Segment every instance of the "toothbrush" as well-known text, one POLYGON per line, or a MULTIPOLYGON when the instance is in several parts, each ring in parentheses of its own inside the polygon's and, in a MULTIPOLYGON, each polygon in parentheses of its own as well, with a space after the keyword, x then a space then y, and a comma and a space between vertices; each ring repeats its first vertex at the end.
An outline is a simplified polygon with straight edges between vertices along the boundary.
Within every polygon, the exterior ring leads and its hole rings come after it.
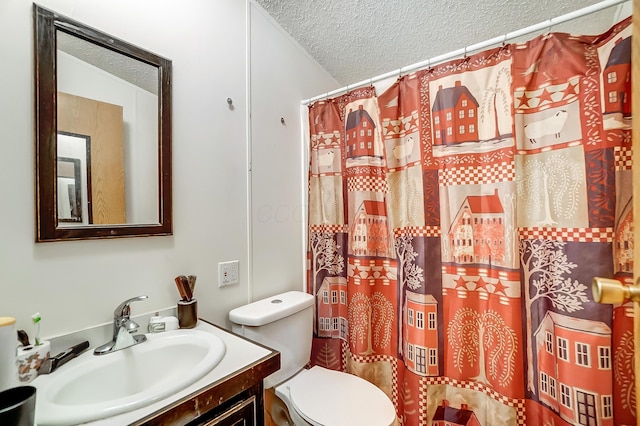
POLYGON ((40 334, 40 326, 41 316, 39 312, 38 312, 33 315, 32 316, 32 320, 33 322, 36 326, 35 342, 35 346, 39 346, 41 344, 39 336, 40 334))
POLYGON ((196 280, 198 278, 194 275, 188 275, 187 277, 188 283, 192 293, 194 292, 196 280))

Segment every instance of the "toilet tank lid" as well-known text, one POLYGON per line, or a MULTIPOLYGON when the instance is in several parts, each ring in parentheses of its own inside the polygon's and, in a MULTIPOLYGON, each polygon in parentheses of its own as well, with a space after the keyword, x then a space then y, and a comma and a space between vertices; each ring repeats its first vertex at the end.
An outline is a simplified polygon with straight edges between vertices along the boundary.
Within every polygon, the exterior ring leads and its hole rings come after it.
POLYGON ((257 301, 234 309, 229 312, 229 318, 233 323, 250 326, 261 326, 278 320, 294 314, 313 305, 314 298, 312 295, 298 291, 290 291, 285 293, 280 294, 257 301))

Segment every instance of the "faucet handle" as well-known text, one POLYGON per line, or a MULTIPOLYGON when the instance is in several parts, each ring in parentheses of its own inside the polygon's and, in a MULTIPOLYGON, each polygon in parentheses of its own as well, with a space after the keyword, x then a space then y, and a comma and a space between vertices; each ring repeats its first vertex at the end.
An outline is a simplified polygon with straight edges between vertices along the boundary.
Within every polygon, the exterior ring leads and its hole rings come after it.
POLYGON ((145 300, 149 296, 144 295, 132 298, 131 298, 123 302, 115 309, 114 314, 114 318, 129 317, 130 313, 130 305, 132 302, 145 300))

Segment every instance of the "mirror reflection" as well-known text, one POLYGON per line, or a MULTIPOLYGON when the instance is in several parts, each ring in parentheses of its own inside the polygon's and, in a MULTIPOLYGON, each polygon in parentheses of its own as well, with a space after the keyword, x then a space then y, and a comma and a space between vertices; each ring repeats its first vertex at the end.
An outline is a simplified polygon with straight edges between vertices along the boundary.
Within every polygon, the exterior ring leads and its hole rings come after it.
POLYGON ((158 235, 170 235, 172 230, 171 149, 171 61, 34 4, 36 55, 36 161, 37 241, 49 241, 158 235))
POLYGON ((158 129, 158 68, 86 41, 62 31, 57 31, 57 131, 88 135, 91 140, 93 154, 91 168, 95 194, 93 216, 95 220, 87 224, 158 223, 158 162, 157 151, 158 129))
POLYGON ((93 223, 90 192, 91 185, 90 180, 90 136, 58 132, 57 143, 57 209, 59 226, 70 226, 75 223, 89 224, 93 223))
POLYGON ((58 157, 57 191, 58 201, 58 222, 82 222, 82 204, 83 200, 81 192, 82 190, 80 180, 80 163, 78 159, 74 159, 62 157, 58 157))

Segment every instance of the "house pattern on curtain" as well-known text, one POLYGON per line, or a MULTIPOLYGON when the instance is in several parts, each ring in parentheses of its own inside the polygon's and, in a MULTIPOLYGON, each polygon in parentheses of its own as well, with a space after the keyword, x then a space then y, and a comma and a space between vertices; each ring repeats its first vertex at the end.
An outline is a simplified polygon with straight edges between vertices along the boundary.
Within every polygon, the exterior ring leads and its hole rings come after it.
POLYGON ((590 285, 593 276, 613 276, 624 282, 632 283, 632 251, 630 95, 631 26, 628 18, 600 36, 576 36, 553 32, 524 43, 507 45, 404 76, 378 97, 372 86, 358 89, 336 98, 314 103, 309 109, 310 129, 308 291, 317 297, 312 363, 349 372, 369 380, 386 392, 396 407, 399 425, 523 425, 546 424, 613 425, 634 424, 632 306, 599 305, 592 300, 590 285))

